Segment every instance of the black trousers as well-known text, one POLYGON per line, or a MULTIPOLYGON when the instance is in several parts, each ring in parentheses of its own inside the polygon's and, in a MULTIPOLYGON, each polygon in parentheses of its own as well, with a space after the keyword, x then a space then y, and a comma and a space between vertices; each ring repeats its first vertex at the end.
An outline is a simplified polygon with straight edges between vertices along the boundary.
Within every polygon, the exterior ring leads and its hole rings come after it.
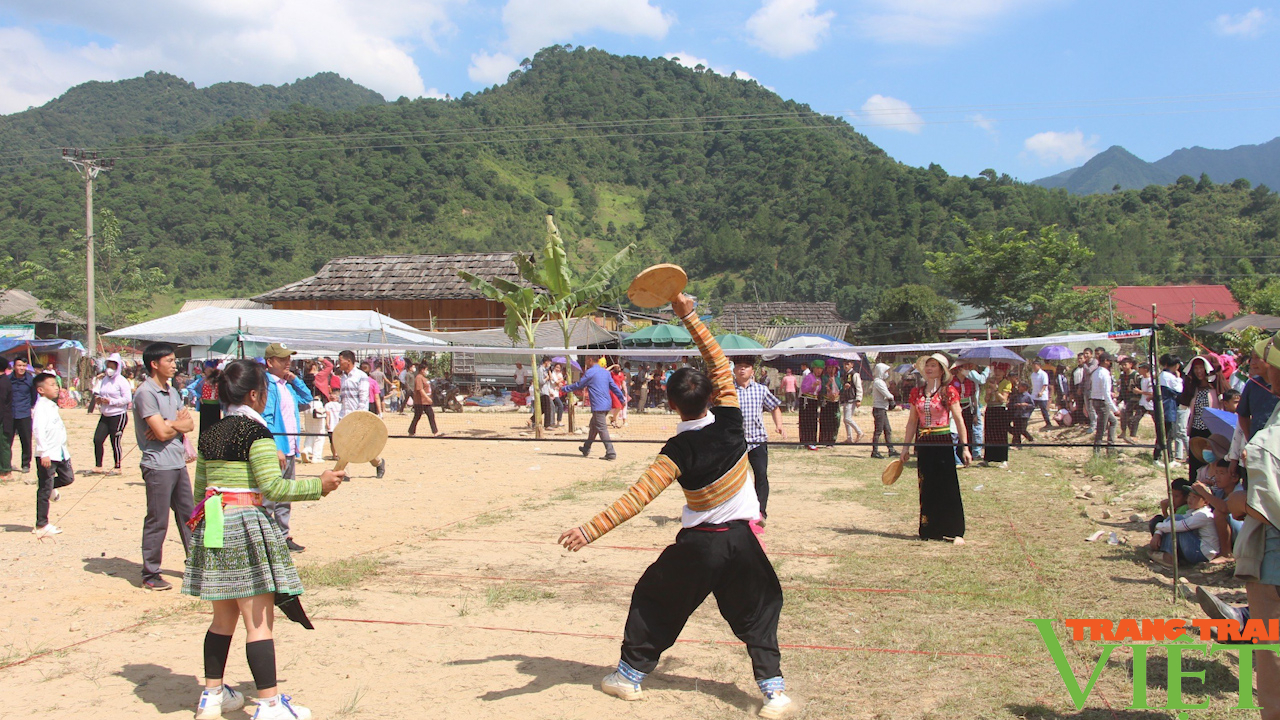
POLYGON ((714 595, 721 613, 736 636, 746 644, 757 681, 781 676, 777 629, 783 601, 782 589, 772 566, 746 520, 731 522, 713 529, 682 529, 675 540, 645 572, 634 589, 620 656, 631 667, 643 673, 653 673, 663 652, 674 644, 688 619, 710 593, 714 595))
POLYGON ((94 435, 95 467, 102 467, 104 456, 104 442, 110 437, 115 469, 120 469, 123 452, 122 443, 122 434, 127 426, 129 412, 114 416, 100 416, 94 435))
POLYGON ((74 480, 74 473, 70 459, 66 459, 58 461, 53 461, 48 469, 37 463, 37 491, 36 528, 43 527, 48 524, 48 515, 50 499, 54 489, 64 487, 71 484, 74 480))
POLYGON ((821 401, 818 413, 818 443, 825 445, 834 445, 839 431, 839 403, 829 401, 821 401))
POLYGON ((433 434, 438 432, 437 426, 432 405, 420 404, 415 403, 414 408, 414 415, 408 430, 408 435, 415 435, 418 423, 424 413, 426 414, 433 434))
POLYGON ((748 451, 748 460, 754 474, 754 484, 759 503, 762 518, 767 518, 767 505, 769 493, 768 474, 768 444, 762 444, 748 451))
POLYGON ((25 418, 13 418, 13 435, 9 436, 8 441, 11 449, 14 435, 19 438, 21 447, 21 467, 23 472, 28 472, 31 466, 32 458, 32 418, 29 416, 25 418))

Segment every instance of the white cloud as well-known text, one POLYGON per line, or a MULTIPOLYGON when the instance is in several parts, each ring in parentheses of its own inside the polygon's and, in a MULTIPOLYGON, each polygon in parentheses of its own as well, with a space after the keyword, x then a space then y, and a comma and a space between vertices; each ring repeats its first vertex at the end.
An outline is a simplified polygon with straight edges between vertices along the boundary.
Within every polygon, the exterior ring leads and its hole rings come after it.
POLYGON ((715 65, 709 60, 684 52, 672 52, 662 55, 667 59, 676 61, 681 65, 692 69, 700 65, 711 70, 720 75, 728 76, 736 74, 737 78, 747 81, 754 80, 759 83, 759 80, 742 69, 731 69, 727 66, 715 65))
POLYGON ((501 53, 490 54, 484 50, 471 56, 471 64, 468 70, 468 77, 474 81, 487 85, 498 84, 505 82, 510 74, 518 67, 518 61, 511 56, 501 53))
POLYGON ((870 10, 859 18, 858 24, 865 35, 879 42, 887 44, 927 45, 950 45, 986 30, 994 23, 1004 17, 1032 7, 1046 4, 1048 0, 864 0, 870 10))
POLYGON ((995 125, 995 121, 986 117, 980 113, 976 113, 967 116, 967 119, 979 128, 992 135, 996 135, 995 125))
POLYGON ((79 82, 136 76, 148 70, 166 70, 202 85, 228 80, 279 84, 324 71, 335 71, 392 99, 402 95, 417 97, 438 91, 427 89, 410 51, 419 46, 435 48, 435 37, 453 30, 446 11, 455 0, 392 0, 372 4, 357 0, 138 0, 125 13, 111 3, 81 3, 70 0, 13 0, 12 10, 30 21, 86 28, 111 39, 111 44, 56 48, 31 32, 12 28, 0 38, 0 111, 11 111, 49 100, 79 82))
POLYGON ((508 0, 502 14, 504 28, 507 34, 506 48, 510 53, 531 54, 543 47, 568 40, 579 34, 597 30, 633 37, 646 37, 658 40, 664 39, 675 18, 647 0, 508 0))
POLYGON ((1256 7, 1246 13, 1239 15, 1232 15, 1224 14, 1217 17, 1214 23, 1214 27, 1218 34, 1225 36, 1238 36, 1252 38, 1259 36, 1270 18, 1268 12, 1256 7))
POLYGON ((1100 137, 1093 135, 1087 139, 1079 129, 1069 132, 1048 131, 1035 134, 1024 141, 1024 149, 1038 158, 1040 162, 1047 165, 1065 163, 1075 163, 1087 160, 1098 152, 1097 145, 1100 137))
POLYGON ((865 126, 876 126, 919 135, 923 127, 923 119, 911 107, 907 102, 896 98, 877 94, 870 97, 861 107, 860 111, 854 115, 865 126))
POLYGON ((751 43, 772 55, 785 58, 816 50, 829 32, 830 24, 835 15, 833 11, 816 14, 817 0, 764 0, 763 6, 749 18, 746 24, 751 43))

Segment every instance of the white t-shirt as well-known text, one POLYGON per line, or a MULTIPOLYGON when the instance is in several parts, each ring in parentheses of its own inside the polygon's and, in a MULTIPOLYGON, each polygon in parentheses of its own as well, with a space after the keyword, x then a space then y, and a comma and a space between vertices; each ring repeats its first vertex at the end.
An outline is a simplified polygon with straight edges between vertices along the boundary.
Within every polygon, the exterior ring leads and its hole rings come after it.
MULTIPOLYGON (((1148 396, 1144 395, 1140 401, 1140 405, 1149 412, 1154 412, 1154 395, 1148 396)), ((1153 392, 1152 378, 1148 376, 1140 379, 1140 388, 1143 393, 1153 392)))
POLYGON ((326 418, 326 432, 333 432, 336 428, 343 414, 342 409, 342 405, 338 401, 334 400, 328 403, 324 406, 326 418))
POLYGON ((1042 369, 1033 373, 1031 378, 1032 388, 1032 396, 1034 400, 1049 400, 1048 376, 1047 372, 1042 369))
MULTIPOLYGON (((689 528, 704 524, 721 524, 736 520, 753 520, 760 517, 760 505, 755 489, 755 483, 753 473, 737 493, 719 505, 705 511, 694 511, 686 504, 682 510, 682 527, 689 528)), ((705 427, 715 422, 715 416, 709 412, 702 418, 677 423, 676 434, 705 427)), ((750 466, 747 473, 751 473, 750 466)))

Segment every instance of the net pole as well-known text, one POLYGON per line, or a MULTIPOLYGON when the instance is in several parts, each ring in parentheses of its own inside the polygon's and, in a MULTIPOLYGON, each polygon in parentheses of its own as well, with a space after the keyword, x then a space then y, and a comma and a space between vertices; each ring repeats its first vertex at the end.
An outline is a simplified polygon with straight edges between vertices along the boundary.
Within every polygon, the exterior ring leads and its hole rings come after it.
MULTIPOLYGON (((1169 465, 1170 461, 1170 439, 1164 423, 1164 415, 1162 398, 1165 391, 1159 384, 1159 376, 1154 376, 1153 389, 1159 389, 1160 402, 1153 402, 1157 424, 1159 422, 1158 437, 1163 442, 1159 443, 1166 486, 1166 495, 1169 506, 1170 530, 1173 564, 1173 603, 1177 603, 1179 590, 1178 549, 1176 522, 1176 507, 1173 500, 1169 465)), ((1150 361, 1153 371, 1157 367, 1156 362, 1158 356, 1158 331, 1157 306, 1152 304, 1152 327, 1150 361)))

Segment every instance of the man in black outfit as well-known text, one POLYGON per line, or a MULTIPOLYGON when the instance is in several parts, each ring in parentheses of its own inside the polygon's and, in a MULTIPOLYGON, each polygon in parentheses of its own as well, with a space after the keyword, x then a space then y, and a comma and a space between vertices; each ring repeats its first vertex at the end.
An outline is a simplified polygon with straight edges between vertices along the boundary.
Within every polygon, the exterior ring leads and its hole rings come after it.
POLYGON ((21 444, 21 473, 30 473, 32 457, 32 411, 37 397, 33 383, 33 376, 28 370, 28 364, 24 358, 18 357, 13 364, 14 371, 10 377, 11 391, 11 409, 8 415, 8 421, 12 423, 5 442, 12 454, 12 441, 15 433, 19 439, 21 444))
POLYGON ((12 387, 10 379, 6 372, 10 362, 6 359, 0 358, 0 425, 3 435, 0 439, 0 481, 8 481, 12 479, 11 455, 11 448, 13 432, 12 387))

